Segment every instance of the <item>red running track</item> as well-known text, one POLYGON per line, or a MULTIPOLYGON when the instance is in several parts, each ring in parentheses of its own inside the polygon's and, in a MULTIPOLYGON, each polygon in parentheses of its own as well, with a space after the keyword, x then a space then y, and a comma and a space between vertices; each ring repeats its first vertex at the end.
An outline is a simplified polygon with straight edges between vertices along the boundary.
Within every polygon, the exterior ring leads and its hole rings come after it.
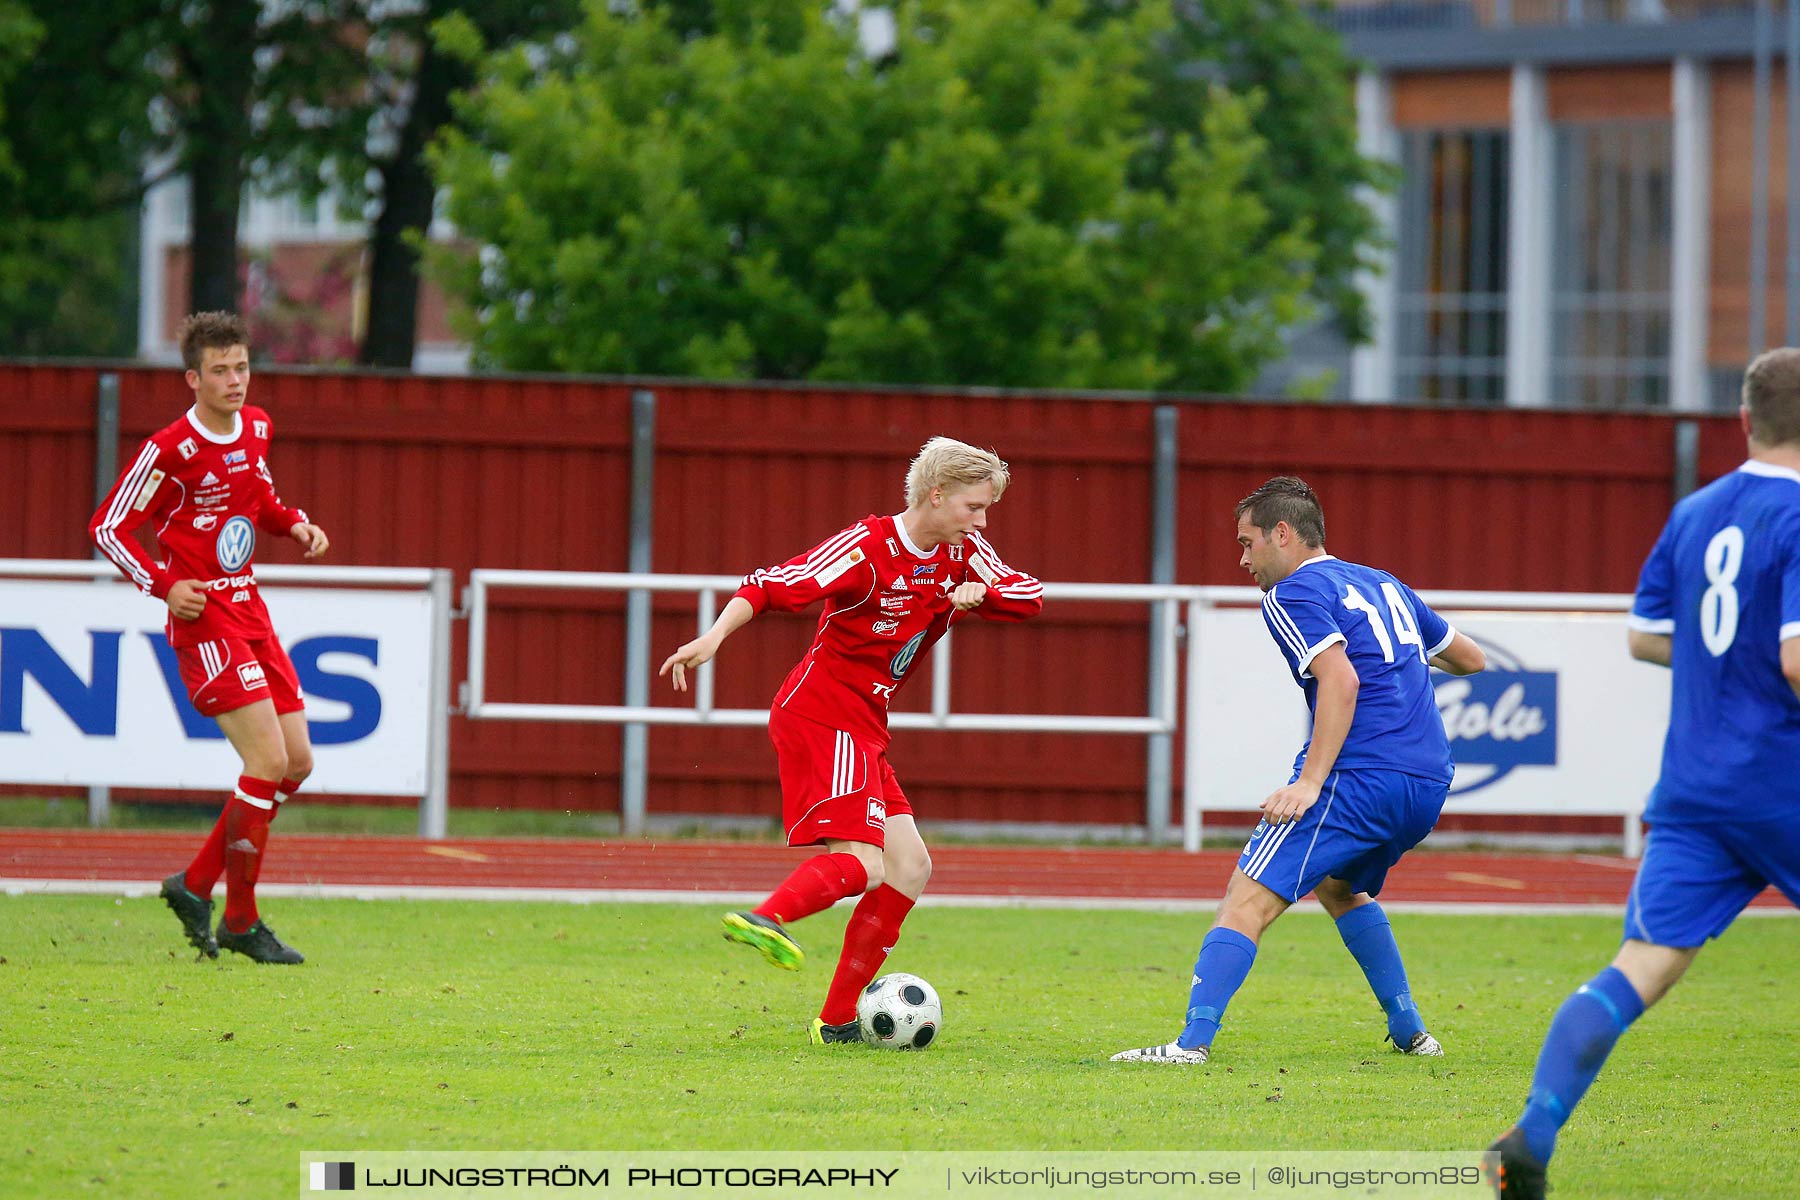
MULTIPOLYGON (((762 893, 775 886, 802 852, 769 844, 689 841, 458 839, 433 842, 407 837, 284 836, 276 832, 261 882, 294 885, 398 885, 463 888, 503 887, 713 893, 762 893)), ((935 846, 931 893, 938 896, 1174 901, 1216 901, 1236 861, 1235 851, 1209 851, 1193 856, 1174 849, 950 845, 935 846)), ((1426 903, 1623 905, 1636 863, 1617 857, 1421 852, 1408 857, 1387 880, 1383 901, 1426 903)), ((201 841, 196 833, 0 829, 0 879, 154 882, 186 864, 201 841)), ((1758 906, 1785 905, 1778 893, 1767 891, 1755 901, 1758 906)))

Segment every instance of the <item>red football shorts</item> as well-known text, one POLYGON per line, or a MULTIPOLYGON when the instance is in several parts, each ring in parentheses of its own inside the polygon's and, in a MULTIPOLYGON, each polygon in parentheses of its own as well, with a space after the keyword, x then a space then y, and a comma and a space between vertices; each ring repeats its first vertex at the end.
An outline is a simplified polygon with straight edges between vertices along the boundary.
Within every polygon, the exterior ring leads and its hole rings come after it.
POLYGON ((176 648, 180 673, 196 711, 210 718, 267 699, 272 701, 278 715, 303 710, 304 704, 296 673, 290 659, 276 638, 272 636, 249 641, 237 638, 216 639, 176 648))
POLYGON ((884 753, 859 742, 852 735, 776 708, 771 711, 769 733, 777 752, 783 801, 783 823, 789 845, 798 846, 839 839, 884 847, 886 819, 913 812, 884 753))

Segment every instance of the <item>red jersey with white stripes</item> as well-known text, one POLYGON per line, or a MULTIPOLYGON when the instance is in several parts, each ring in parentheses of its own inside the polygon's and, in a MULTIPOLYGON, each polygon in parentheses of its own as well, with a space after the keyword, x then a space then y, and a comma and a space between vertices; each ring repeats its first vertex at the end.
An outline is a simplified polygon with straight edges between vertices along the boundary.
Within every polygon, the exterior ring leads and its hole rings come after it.
POLYGON ((277 496, 266 460, 273 427, 266 411, 247 404, 236 415, 235 431, 222 436, 205 429, 194 410, 146 440, 93 517, 89 533, 100 550, 145 594, 164 600, 175 582, 193 578, 205 583, 206 605, 195 621, 168 619, 169 644, 179 647, 227 637, 250 639, 272 636, 272 628, 251 567, 258 528, 280 537, 308 519, 303 510, 287 506, 277 496), (166 562, 156 562, 130 534, 149 522, 166 562))
POLYGON ((826 604, 812 645, 778 691, 773 705, 882 747, 888 744, 887 712, 892 697, 954 621, 969 614, 956 612, 949 595, 965 581, 986 584, 986 599, 972 611, 987 619, 1017 621, 1035 617, 1042 609, 1042 583, 1006 564, 981 534, 971 531, 959 546, 944 541, 928 552, 911 543, 898 517, 870 515, 787 563, 750 573, 737 593, 760 613, 768 609, 794 612, 822 599, 826 604))

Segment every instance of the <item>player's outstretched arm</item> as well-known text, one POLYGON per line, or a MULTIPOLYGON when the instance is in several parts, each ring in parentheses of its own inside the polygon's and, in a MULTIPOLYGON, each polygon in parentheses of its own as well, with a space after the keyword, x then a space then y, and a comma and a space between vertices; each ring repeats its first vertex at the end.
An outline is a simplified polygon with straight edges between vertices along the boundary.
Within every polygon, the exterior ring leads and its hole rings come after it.
POLYGON ((739 596, 733 596, 707 633, 682 645, 664 661, 658 672, 659 676, 670 676, 674 690, 687 691, 686 671, 697 667, 713 658, 726 638, 754 618, 756 611, 750 602, 739 596))
POLYGON ((1462 633, 1456 632, 1448 646, 1430 659, 1430 665, 1453 675, 1464 676, 1476 673, 1484 669, 1486 665, 1485 653, 1479 645, 1462 633))
POLYGON ((1783 675, 1798 697, 1800 697, 1800 637, 1791 637, 1782 641, 1780 651, 1780 664, 1783 675))

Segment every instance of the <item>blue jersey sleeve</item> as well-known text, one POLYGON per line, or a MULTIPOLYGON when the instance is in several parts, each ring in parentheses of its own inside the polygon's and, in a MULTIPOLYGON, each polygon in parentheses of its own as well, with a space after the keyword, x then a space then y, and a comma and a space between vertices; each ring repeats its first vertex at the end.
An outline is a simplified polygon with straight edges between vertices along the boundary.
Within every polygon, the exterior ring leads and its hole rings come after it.
POLYGON ((1672 558, 1673 518, 1666 526, 1642 568, 1628 623, 1629 627, 1642 632, 1658 634, 1673 634, 1675 628, 1674 611, 1674 579, 1672 558))
POLYGON ((1310 663, 1329 646, 1348 641, 1337 622, 1333 607, 1306 590, 1283 583, 1265 594, 1262 607, 1266 625, 1297 678, 1302 680, 1310 677, 1310 663))

